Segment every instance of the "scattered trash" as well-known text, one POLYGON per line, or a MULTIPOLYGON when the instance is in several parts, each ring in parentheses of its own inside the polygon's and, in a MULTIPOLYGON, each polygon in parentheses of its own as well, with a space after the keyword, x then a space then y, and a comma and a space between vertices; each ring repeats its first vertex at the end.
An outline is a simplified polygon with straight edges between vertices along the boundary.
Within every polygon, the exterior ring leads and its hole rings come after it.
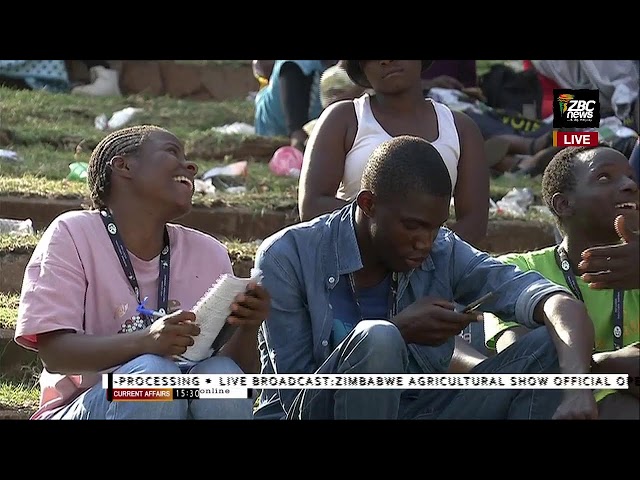
POLYGON ((497 214, 499 211, 499 209, 496 203, 493 199, 489 198, 489 213, 492 214, 497 214))
POLYGON ((500 200, 496 204, 498 214, 506 214, 517 217, 525 216, 527 210, 532 204, 535 198, 533 192, 528 188, 520 188, 514 187, 500 200))
POLYGON ((279 176, 288 176, 296 178, 300 176, 303 160, 303 155, 301 151, 294 147, 288 146, 284 146, 277 149, 269 162, 269 169, 275 174, 279 176))
POLYGON ((22 161, 22 159, 15 151, 3 149, 0 149, 0 159, 16 162, 18 162, 22 161))
POLYGON ((246 188, 243 184, 248 174, 248 161, 240 161, 227 165, 213 168, 204 173, 200 179, 196 179, 194 186, 196 192, 209 196, 213 196, 220 192, 237 194, 246 192, 246 188))
POLYGON ((623 124, 621 120, 615 117, 608 117, 601 120, 599 128, 597 129, 600 143, 607 145, 619 151, 628 157, 629 157, 637 141, 638 133, 623 124))
POLYGON ((538 215, 551 223, 554 223, 554 216, 546 205, 531 205, 528 210, 534 212, 538 215))
POLYGON ((99 130, 115 130, 121 128, 133 119, 136 114, 144 110, 141 108, 127 107, 112 114, 111 118, 108 119, 107 114, 102 114, 96 117, 94 121, 95 127, 99 130))
POLYGON ((600 140, 608 141, 616 137, 625 138, 633 137, 634 138, 639 135, 632 129, 624 125, 621 120, 614 116, 603 118, 600 122, 598 130, 599 132, 600 140))
POLYGON ((0 218, 0 234, 7 234, 19 236, 33 235, 35 233, 31 219, 22 220, 8 219, 0 218))
POLYGON ((211 131, 224 134, 240 134, 253 135, 255 134, 255 130, 254 126, 241 122, 236 122, 231 124, 225 125, 218 127, 212 127, 211 131))
POLYGON ((246 187, 244 186, 234 186, 232 187, 228 187, 225 189, 225 193, 236 194, 241 194, 246 193, 246 187))
POLYGON ((95 128, 102 131, 107 130, 108 126, 108 118, 106 114, 101 114, 95 118, 94 123, 95 128))
POLYGON ((201 177, 202 180, 207 180, 215 177, 222 176, 239 176, 246 177, 248 173, 248 161, 240 161, 231 164, 219 167, 215 167, 211 169, 204 173, 201 177))
POLYGON ((68 180, 77 181, 86 181, 88 172, 88 164, 85 162, 76 162, 69 165, 70 172, 67 177, 68 180))
POLYGON ((202 195, 213 197, 216 193, 216 187, 212 184, 211 180, 206 180, 194 179, 194 189, 195 193, 204 194, 202 195))

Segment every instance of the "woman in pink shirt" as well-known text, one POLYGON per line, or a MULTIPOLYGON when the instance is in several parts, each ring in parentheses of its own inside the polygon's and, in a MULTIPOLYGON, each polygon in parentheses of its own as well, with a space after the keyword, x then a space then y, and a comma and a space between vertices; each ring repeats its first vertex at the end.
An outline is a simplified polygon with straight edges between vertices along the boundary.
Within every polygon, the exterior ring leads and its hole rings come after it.
POLYGON ((47 228, 26 269, 21 295, 15 339, 20 346, 37 351, 43 363, 40 407, 32 419, 251 419, 252 399, 177 400, 164 402, 109 402, 99 380, 101 373, 112 371, 116 373, 175 374, 183 373, 218 374, 253 373, 257 371, 257 329, 268 314, 269 296, 260 285, 251 284, 246 293, 237 297, 228 322, 237 326, 234 334, 215 355, 198 363, 175 362, 172 358, 183 353, 199 332, 196 317, 190 310, 209 287, 223 274, 234 273, 225 246, 209 235, 170 222, 190 212, 196 165, 186 160, 182 143, 171 133, 156 126, 135 126, 113 132, 101 141, 92 153, 87 175, 94 209, 63 213, 47 228), (136 310, 146 297, 146 308, 168 314, 159 318, 142 315, 136 310))

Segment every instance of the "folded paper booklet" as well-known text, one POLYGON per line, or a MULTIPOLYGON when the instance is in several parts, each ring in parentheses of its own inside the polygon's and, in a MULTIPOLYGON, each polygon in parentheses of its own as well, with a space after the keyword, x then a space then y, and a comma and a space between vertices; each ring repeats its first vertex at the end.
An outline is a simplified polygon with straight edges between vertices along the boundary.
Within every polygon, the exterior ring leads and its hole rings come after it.
POLYGON ((251 282, 259 283, 262 278, 261 272, 253 269, 250 278, 240 278, 227 274, 222 275, 207 291, 196 304, 192 310, 196 317, 196 322, 200 325, 201 333, 194 338, 194 345, 190 346, 180 358, 195 362, 208 358, 225 344, 233 333, 235 328, 226 321, 231 312, 231 306, 236 296, 246 291, 247 285, 251 282))

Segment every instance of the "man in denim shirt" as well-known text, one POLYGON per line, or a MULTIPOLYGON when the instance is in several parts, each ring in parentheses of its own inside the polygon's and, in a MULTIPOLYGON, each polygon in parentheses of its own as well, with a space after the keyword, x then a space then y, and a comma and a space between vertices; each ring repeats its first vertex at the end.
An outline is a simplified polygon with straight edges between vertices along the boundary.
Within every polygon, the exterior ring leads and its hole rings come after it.
MULTIPOLYGON (((446 167, 438 151, 424 139, 401 135, 381 144, 373 153, 363 174, 361 191, 354 202, 333 213, 284 229, 264 241, 256 255, 256 266, 263 271, 265 288, 271 293, 271 313, 258 332, 262 373, 292 374, 333 373, 344 374, 447 373, 458 333, 478 316, 454 312, 454 303, 467 304, 492 291, 497 291, 481 308, 531 328, 539 327, 509 349, 478 364, 470 373, 589 373, 595 331, 582 303, 572 298, 571 293, 532 271, 524 273, 473 248, 443 226, 448 217, 451 187, 446 167)), ((597 410, 593 396, 589 390, 442 390, 356 389, 320 390, 264 389, 254 418, 329 419, 465 418, 501 419, 558 418, 596 418, 597 410)))

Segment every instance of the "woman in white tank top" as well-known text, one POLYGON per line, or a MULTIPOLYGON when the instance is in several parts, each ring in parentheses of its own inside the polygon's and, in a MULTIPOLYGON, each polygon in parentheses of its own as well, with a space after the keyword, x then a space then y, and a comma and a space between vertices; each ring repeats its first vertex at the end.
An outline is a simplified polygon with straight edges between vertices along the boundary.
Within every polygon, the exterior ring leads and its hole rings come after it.
MULTIPOLYGON (((349 202, 355 199, 360 189, 361 178, 369 156, 378 145, 392 137, 377 121, 371 109, 370 97, 367 93, 360 97, 353 100, 358 126, 356 136, 350 151, 346 154, 343 177, 335 197, 349 202)), ((454 193, 458 174, 458 165, 460 154, 460 144, 457 131, 452 112, 446 105, 427 99, 426 101, 432 104, 436 114, 438 127, 438 137, 431 142, 441 155, 449 172, 452 185, 452 194, 454 193)))
POLYGON ((411 135, 427 139, 439 151, 449 172, 455 206, 456 221, 447 225, 469 243, 476 243, 485 238, 488 220, 489 196, 489 170, 485 159, 483 138, 476 124, 462 112, 453 112, 445 105, 423 97, 421 74, 433 61, 425 60, 346 60, 344 64, 351 79, 357 84, 375 91, 374 95, 365 94, 359 98, 337 102, 325 110, 318 120, 306 147, 299 189, 299 203, 300 217, 304 221, 334 210, 355 199, 360 189, 360 181, 369 156, 378 145, 394 136, 411 135))

